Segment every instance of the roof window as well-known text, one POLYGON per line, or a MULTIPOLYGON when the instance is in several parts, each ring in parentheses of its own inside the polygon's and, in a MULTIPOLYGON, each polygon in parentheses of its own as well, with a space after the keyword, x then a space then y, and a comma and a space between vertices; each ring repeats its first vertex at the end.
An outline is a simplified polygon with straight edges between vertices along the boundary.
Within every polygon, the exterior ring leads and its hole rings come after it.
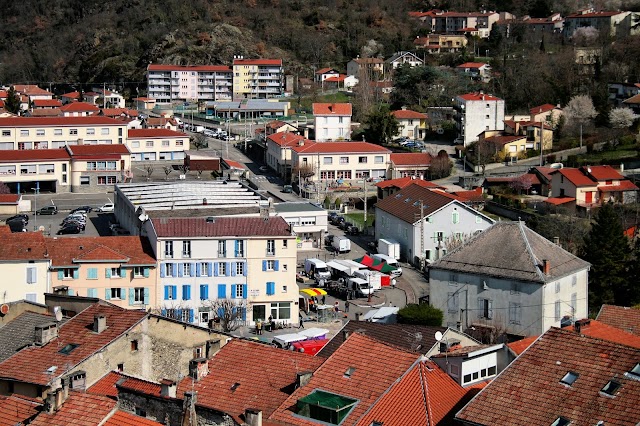
POLYGON ((621 385, 620 383, 614 380, 610 380, 601 390, 601 392, 607 395, 611 396, 615 396, 616 392, 617 392, 621 385))
POLYGON ((627 374, 627 375, 636 380, 640 380, 640 363, 639 361, 627 374))
POLYGON ((563 418, 565 417, 560 416, 550 425, 553 426, 566 426, 570 424, 571 423, 569 419, 563 418))
POLYGON ((411 199, 412 198, 407 198, 403 201, 406 203, 408 203, 411 199))
POLYGON ((296 410, 298 415, 330 424, 338 425, 346 418, 358 401, 358 400, 343 396, 319 390, 315 390, 310 394, 304 397, 300 398, 297 402, 296 410))
POLYGON ((350 367, 345 371, 344 375, 345 377, 350 378, 352 376, 356 369, 355 367, 350 367))
POLYGON ((236 390, 240 385, 241 384, 237 382, 233 384, 230 388, 230 389, 232 392, 236 390))
POLYGON ((572 386, 579 376, 579 374, 571 371, 570 371, 565 374, 565 376, 560 380, 560 384, 561 383, 568 386, 572 386))
POLYGON ((402 197, 402 195, 403 194, 399 193, 397 194, 396 194, 395 198, 398 199, 402 197))
POLYGON ((58 352, 65 355, 68 355, 75 349, 80 345, 77 344, 69 343, 60 349, 58 352))

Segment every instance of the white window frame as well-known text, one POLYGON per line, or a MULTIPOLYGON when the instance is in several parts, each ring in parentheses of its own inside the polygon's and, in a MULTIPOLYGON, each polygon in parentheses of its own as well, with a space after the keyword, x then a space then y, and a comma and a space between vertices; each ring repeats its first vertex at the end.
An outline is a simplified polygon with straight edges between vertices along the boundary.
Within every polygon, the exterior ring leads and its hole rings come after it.
POLYGON ((239 284, 235 286, 236 291, 235 298, 240 299, 244 298, 244 286, 239 284))
POLYGON ((134 299, 133 301, 134 305, 142 305, 144 304, 145 296, 144 298, 145 288, 143 287, 135 287, 134 290, 134 299))
POLYGON ((245 266, 244 262, 236 262, 236 275, 240 276, 244 275, 244 270, 245 266))
POLYGON ((266 270, 269 271, 275 271, 275 260, 267 260, 266 263, 266 270))
POLYGON ((173 242, 174 241, 165 241, 165 248, 164 252, 165 258, 172 258, 174 257, 173 242))
POLYGON ((133 269, 133 274, 134 278, 143 278, 144 276, 144 267, 139 266, 135 266, 133 269))
POLYGON ((111 298, 109 299, 114 300, 124 300, 124 296, 123 293, 122 288, 118 287, 112 287, 110 288, 109 289, 111 298))

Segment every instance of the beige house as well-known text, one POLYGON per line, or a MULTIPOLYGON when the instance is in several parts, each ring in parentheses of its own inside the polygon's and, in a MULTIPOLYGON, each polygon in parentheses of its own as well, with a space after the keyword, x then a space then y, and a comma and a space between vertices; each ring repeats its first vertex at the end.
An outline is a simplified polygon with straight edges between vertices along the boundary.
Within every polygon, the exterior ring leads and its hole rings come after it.
POLYGON ((70 168, 71 192, 87 192, 106 191, 115 184, 123 182, 132 177, 131 166, 131 154, 127 146, 118 144, 119 145, 70 145, 65 148, 71 157, 70 168))
POLYGON ((417 49, 423 49, 430 53, 437 54, 437 53, 454 52, 458 52, 468 45, 468 38, 464 35, 434 34, 430 34, 424 37, 418 37, 414 40, 414 44, 417 49))
POLYGON ((1 226, 0 231, 1 242, 0 247, 0 274, 3 278, 0 282, 0 304, 24 300, 44 304, 44 294, 53 291, 48 271, 51 264, 50 253, 46 245, 44 235, 38 232, 12 233, 7 226, 1 226))
POLYGON ((359 58, 359 57, 352 60, 347 63, 347 76, 354 76, 358 77, 360 73, 366 70, 368 73, 375 77, 380 78, 384 77, 384 60, 380 58, 359 58))
POLYGON ((303 143, 307 141, 304 137, 293 133, 285 132, 273 134, 267 137, 266 142, 267 147, 266 158, 266 164, 287 180, 286 176, 289 176, 293 167, 292 162, 292 156, 291 151, 292 147, 298 145, 299 141, 303 143))
POLYGON ((283 61, 280 59, 251 59, 237 58, 233 60, 233 99, 263 99, 274 98, 280 96, 284 93, 284 80, 283 61))
POLYGON ((190 148, 190 140, 188 135, 184 133, 162 128, 128 129, 127 145, 131 153, 131 157, 133 161, 177 160, 183 160, 185 155, 184 151, 190 148))
POLYGON ((401 110, 393 111, 392 113, 398 122, 399 126, 399 132, 398 136, 405 137, 412 139, 423 139, 425 135, 427 118, 428 118, 427 114, 422 113, 406 109, 404 106, 401 110))
POLYGON ((555 128, 558 123, 560 118, 563 114, 563 111, 560 105, 545 104, 529 109, 530 115, 529 121, 534 122, 543 122, 549 127, 555 128))
POLYGON ((499 161, 516 159, 520 156, 525 155, 527 148, 527 137, 524 135, 509 135, 502 131, 484 131, 479 136, 478 144, 486 146, 487 151, 496 155, 494 159, 499 161))

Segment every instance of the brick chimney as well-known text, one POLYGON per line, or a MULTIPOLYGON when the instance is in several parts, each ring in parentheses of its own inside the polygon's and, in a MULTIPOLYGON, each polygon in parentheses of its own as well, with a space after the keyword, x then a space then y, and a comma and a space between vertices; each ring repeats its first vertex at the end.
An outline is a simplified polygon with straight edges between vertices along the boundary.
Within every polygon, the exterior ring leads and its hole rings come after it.
POLYGON ((161 396, 173 398, 176 398, 177 390, 177 384, 175 381, 168 379, 165 378, 160 381, 161 387, 161 396))
POLYGON ((550 273, 550 264, 549 260, 545 259, 543 259, 543 265, 542 271, 545 275, 549 275, 550 273))
POLYGON ((311 379, 313 375, 313 372, 307 371, 302 371, 304 372, 300 372, 296 373, 296 388, 299 388, 306 385, 311 379))
POLYGON ((258 409, 251 408, 247 408, 245 411, 245 420, 247 425, 250 426, 262 426, 262 411, 258 409))
POLYGON ((216 339, 214 340, 210 340, 206 342, 206 353, 205 355, 207 359, 211 359, 220 349, 220 339, 216 339))
POLYGON ((207 358, 196 358, 189 361, 189 376, 197 381, 207 376, 209 372, 208 367, 207 358))
POLYGON ((107 327, 107 320, 105 316, 103 315, 96 315, 95 317, 94 315, 93 331, 98 334, 104 331, 107 327))
POLYGON ((590 326, 590 319, 583 319, 575 321, 574 326, 574 330, 576 333, 580 333, 582 329, 586 328, 590 326))

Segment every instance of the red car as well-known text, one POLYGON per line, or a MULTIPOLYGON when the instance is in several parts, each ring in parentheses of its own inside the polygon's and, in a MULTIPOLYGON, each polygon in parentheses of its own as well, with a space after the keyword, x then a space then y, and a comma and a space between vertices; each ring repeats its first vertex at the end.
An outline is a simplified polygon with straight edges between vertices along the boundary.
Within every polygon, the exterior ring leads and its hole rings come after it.
POLYGON ((316 340, 308 340, 304 341, 296 342, 292 344, 294 351, 306 353, 312 355, 316 355, 329 340, 327 339, 318 339, 316 340))

